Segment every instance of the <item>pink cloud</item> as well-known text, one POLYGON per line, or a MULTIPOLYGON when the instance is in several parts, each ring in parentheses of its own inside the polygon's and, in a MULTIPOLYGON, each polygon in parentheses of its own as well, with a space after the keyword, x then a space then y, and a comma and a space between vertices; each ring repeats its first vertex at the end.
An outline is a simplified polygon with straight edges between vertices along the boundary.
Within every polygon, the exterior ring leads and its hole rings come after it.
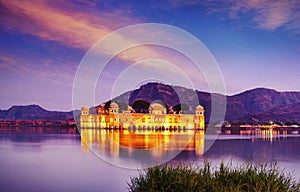
POLYGON ((1 62, 0 68, 6 66, 3 64, 7 64, 7 65, 11 64, 15 64, 16 62, 16 60, 14 58, 9 56, 2 53, 0 55, 0 64, 1 62))
MULTIPOLYGON (((257 28, 267 30, 274 30, 278 28, 283 27, 288 30, 292 30, 293 32, 300 33, 300 4, 298 0, 244 0, 240 1, 232 0, 222 0, 221 2, 215 1, 205 1, 193 0, 189 1, 177 0, 170 0, 170 4, 175 7, 184 6, 182 5, 194 6, 199 5, 204 6, 204 4, 207 8, 206 10, 207 14, 224 14, 228 16, 233 19, 240 19, 241 15, 248 13, 252 13, 252 20, 257 28)), ((223 15, 219 16, 222 17, 223 15)))
MULTIPOLYGON (((100 12, 91 6, 89 8, 87 13, 78 10, 80 8, 73 4, 66 2, 60 4, 58 3, 51 5, 45 1, 41 0, 31 1, 17 1, 13 0, 9 1, 0 0, 9 13, 4 14, 4 21, 9 29, 36 36, 44 40, 56 41, 68 47, 74 48, 87 49, 89 48, 102 37, 119 28, 134 23, 140 22, 138 18, 132 17, 129 9, 113 11, 109 13, 100 12)), ((154 49, 143 47, 126 53, 120 54, 119 58, 122 59, 134 62, 138 61, 140 55, 151 55, 154 57, 164 54, 155 51, 154 49)), ((109 49, 116 45, 123 45, 125 46, 133 41, 128 37, 120 36, 114 40, 115 43, 108 45, 108 49, 105 47, 99 51, 103 54, 110 54, 109 49)), ((145 33, 149 33, 144 31, 139 34, 145 33)))
POLYGON ((300 3, 296 0, 284 0, 280 1, 266 0, 251 0, 247 1, 231 1, 228 5, 228 14, 233 18, 239 18, 238 14, 243 13, 241 14, 251 11, 253 12, 253 20, 258 28, 268 30, 274 30, 280 27, 283 27, 287 29, 292 29, 298 33, 300 32, 299 18, 300 16, 300 3))
MULTIPOLYGON (((1 3, 7 10, 3 16, 3 20, 8 29, 23 33, 32 35, 44 40, 56 41, 68 47, 74 48, 87 49, 93 45, 98 40, 102 37, 108 34, 114 30, 127 25, 140 22, 138 18, 133 17, 129 9, 114 11, 108 13, 100 12, 91 5, 86 12, 82 12, 78 6, 69 2, 57 3, 49 2, 41 0, 31 1, 18 1, 12 0, 10 1, 0 0, 1 3)), ((61 83, 62 79, 69 83, 73 82, 73 80, 76 69, 70 70, 69 65, 65 68, 61 65, 57 68, 42 61, 37 58, 20 58, 16 57, 17 63, 6 65, 8 71, 21 75, 30 75, 34 77, 41 77, 57 84, 61 83)), ((182 70, 189 74, 198 76, 191 67, 187 64, 185 60, 175 54, 171 54, 154 47, 144 46, 136 48, 132 48, 118 55, 118 58, 135 63, 142 60, 156 58, 176 63, 182 70)), ((114 42, 100 50, 102 54, 109 54, 110 47, 116 45, 124 45, 124 47, 132 42, 134 38, 119 36, 114 42)), ((158 34, 153 30, 153 39, 160 35, 163 39, 168 38, 168 34, 158 34)), ((149 35, 149 31, 140 31, 137 33, 141 35, 145 34, 149 35)), ((160 67, 156 70, 162 70, 160 67)), ((185 42, 177 42, 181 44, 185 42)))
POLYGON ((41 0, 35 1, 17 1, 13 0, 9 1, 1 0, 1 4, 8 10, 3 16, 3 20, 7 28, 20 32, 36 36, 45 40, 57 41, 66 46, 74 48, 81 48, 86 49, 88 48, 99 39, 118 27, 127 25, 131 23, 137 22, 137 20, 130 17, 123 16, 124 12, 123 11, 119 11, 108 13, 102 13, 95 9, 93 11, 94 15, 80 11, 71 3, 64 2, 64 6, 69 7, 71 6, 73 9, 64 10, 63 8, 57 6, 52 6, 41 0))
MULTIPOLYGON (((50 64, 54 61, 45 60, 45 59, 41 61, 37 58, 29 56, 23 57, 25 56, 20 56, 1 53, 0 56, 0 70, 2 71, 23 79, 31 78, 36 80, 41 79, 48 80, 50 83, 59 85, 63 80, 64 84, 71 87, 73 81, 75 72, 76 72, 76 68, 69 64, 63 63, 56 65, 50 64)), ((57 60, 54 62, 58 62, 57 60)))

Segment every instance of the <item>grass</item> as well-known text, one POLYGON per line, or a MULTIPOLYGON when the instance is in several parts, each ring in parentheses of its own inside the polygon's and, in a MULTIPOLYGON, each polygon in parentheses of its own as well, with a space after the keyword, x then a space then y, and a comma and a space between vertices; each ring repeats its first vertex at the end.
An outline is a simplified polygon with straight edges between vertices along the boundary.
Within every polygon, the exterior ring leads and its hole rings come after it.
POLYGON ((221 191, 236 192, 244 191, 251 192, 300 192, 300 182, 294 181, 291 174, 287 174, 276 165, 278 164, 255 164, 251 163, 237 167, 233 167, 229 164, 225 165, 223 161, 219 166, 212 167, 210 162, 206 161, 202 166, 195 167, 191 165, 180 164, 176 165, 166 165, 149 168, 139 173, 138 177, 133 177, 128 184, 128 190, 132 192, 158 192, 187 191, 223 192, 221 191))

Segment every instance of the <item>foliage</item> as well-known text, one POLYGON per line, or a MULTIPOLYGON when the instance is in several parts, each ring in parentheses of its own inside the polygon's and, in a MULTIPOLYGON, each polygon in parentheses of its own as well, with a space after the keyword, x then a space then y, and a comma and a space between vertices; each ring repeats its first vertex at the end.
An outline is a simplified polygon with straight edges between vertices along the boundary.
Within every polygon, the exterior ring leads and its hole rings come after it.
POLYGON ((130 192, 145 192, 184 191, 207 191, 211 192, 228 191, 237 192, 241 191, 254 192, 296 192, 300 191, 300 182, 296 183, 290 174, 286 174, 278 168, 277 164, 255 164, 251 163, 238 167, 232 167, 232 165, 222 163, 214 168, 212 167, 210 162, 206 161, 202 166, 183 165, 185 164, 156 166, 145 170, 140 173, 139 176, 131 178, 131 180, 128 184, 130 192))

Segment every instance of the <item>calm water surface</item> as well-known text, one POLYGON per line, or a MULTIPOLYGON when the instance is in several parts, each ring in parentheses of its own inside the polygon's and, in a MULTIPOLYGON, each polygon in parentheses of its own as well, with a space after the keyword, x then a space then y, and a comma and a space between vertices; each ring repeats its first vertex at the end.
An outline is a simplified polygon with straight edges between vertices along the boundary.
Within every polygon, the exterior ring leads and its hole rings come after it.
POLYGON ((294 171, 295 178, 300 179, 300 139, 299 130, 282 129, 278 130, 238 130, 232 131, 226 130, 219 133, 218 139, 204 155, 204 136, 202 132, 193 133, 185 131, 178 132, 160 131, 135 131, 89 130, 81 130, 82 138, 73 129, 56 129, 30 128, 22 128, 15 130, 0 130, 0 179, 1 191, 122 191, 126 191, 127 183, 131 177, 137 175, 139 171, 115 166, 100 159, 92 152, 101 153, 113 159, 119 157, 138 161, 138 156, 131 150, 144 149, 149 152, 146 159, 161 159, 167 152, 178 150, 185 145, 184 139, 191 139, 185 135, 195 134, 185 149, 174 158, 171 162, 189 161, 202 163, 204 159, 209 159, 215 164, 224 159, 230 159, 237 164, 251 160, 263 162, 278 162, 280 166, 288 171, 294 171), (164 143, 170 144, 162 150, 154 151, 150 150, 164 143))

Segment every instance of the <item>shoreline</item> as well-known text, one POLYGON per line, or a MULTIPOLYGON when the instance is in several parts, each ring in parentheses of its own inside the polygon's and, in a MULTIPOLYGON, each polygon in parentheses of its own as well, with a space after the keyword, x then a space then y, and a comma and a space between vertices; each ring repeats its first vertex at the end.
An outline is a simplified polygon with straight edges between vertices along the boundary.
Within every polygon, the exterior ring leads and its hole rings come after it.
MULTIPOLYGON (((71 119, 67 120, 0 120, 0 129, 5 128, 10 128, 21 127, 23 128, 28 127, 32 128, 37 127, 49 127, 72 128, 76 128, 76 124, 75 120, 71 119)), ((234 130, 241 129, 252 130, 259 129, 263 130, 272 129, 291 129, 300 130, 300 126, 294 125, 246 125, 240 124, 242 125, 236 125, 228 127, 226 126, 221 126, 223 127, 218 126, 212 127, 214 128, 222 130, 234 130)), ((101 129, 99 128, 91 128, 94 129, 101 129)), ((207 129, 207 125, 206 128, 204 129, 207 129)))

